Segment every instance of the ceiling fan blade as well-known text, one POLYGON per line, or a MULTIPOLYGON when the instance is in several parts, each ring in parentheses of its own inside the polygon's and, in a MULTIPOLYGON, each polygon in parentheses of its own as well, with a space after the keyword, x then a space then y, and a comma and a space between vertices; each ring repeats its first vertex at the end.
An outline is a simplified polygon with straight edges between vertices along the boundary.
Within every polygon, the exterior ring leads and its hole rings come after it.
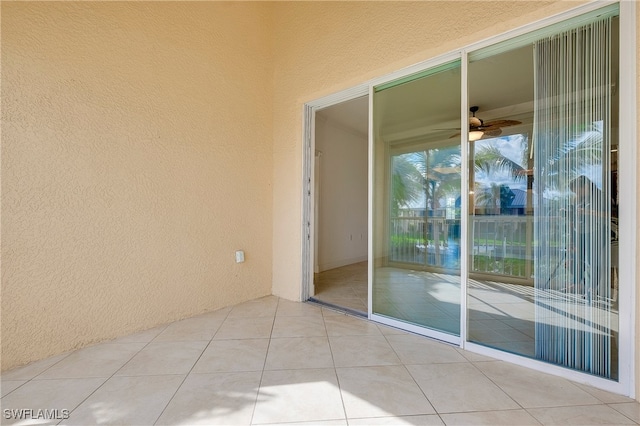
POLYGON ((486 123, 482 126, 479 127, 507 127, 522 124, 522 122, 514 120, 497 120, 495 121, 491 121, 486 123))
POLYGON ((483 138, 487 136, 494 137, 498 136, 503 133, 502 132, 501 128, 494 128, 490 129, 485 129, 484 132, 483 138))

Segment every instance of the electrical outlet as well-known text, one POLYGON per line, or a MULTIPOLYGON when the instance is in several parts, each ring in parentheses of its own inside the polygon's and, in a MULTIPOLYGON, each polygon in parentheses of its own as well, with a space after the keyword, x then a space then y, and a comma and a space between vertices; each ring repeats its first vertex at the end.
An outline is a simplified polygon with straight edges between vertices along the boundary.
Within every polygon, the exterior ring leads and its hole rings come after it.
POLYGON ((243 250, 239 250, 235 252, 235 255, 236 263, 241 263, 245 261, 245 255, 243 250))

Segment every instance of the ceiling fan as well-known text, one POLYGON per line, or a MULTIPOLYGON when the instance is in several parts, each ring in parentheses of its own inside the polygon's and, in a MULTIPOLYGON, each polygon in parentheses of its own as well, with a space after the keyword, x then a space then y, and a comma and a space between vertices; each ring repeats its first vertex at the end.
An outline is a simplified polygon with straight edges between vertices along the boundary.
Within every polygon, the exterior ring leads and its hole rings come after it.
MULTIPOLYGON (((502 132, 502 128, 521 124, 521 121, 511 120, 498 120, 487 122, 486 123, 480 118, 476 117, 475 113, 479 110, 479 106, 472 106, 470 109, 472 115, 469 120, 469 141, 476 141, 486 136, 493 137, 499 136, 502 132)), ((451 136, 451 138, 461 135, 458 133, 451 136)))

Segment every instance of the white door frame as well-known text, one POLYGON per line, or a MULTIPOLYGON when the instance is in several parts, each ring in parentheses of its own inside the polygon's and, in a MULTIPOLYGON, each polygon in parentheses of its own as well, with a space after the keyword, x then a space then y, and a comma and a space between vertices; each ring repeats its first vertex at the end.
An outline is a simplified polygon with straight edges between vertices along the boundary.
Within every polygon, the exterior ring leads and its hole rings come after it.
POLYGON ((316 219, 315 214, 316 185, 315 178, 315 155, 316 151, 315 136, 315 123, 317 111, 344 102, 368 95, 370 85, 366 83, 304 104, 303 109, 303 195, 302 218, 303 230, 302 237, 302 261, 301 300, 305 301, 316 294, 313 281, 315 252, 317 248, 315 230, 316 219))

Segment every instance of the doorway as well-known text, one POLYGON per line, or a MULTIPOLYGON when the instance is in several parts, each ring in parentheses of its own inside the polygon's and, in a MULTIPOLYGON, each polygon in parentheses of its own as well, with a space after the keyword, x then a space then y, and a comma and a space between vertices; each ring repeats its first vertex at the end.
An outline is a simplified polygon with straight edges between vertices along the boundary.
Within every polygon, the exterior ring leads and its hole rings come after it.
POLYGON ((315 142, 313 192, 314 205, 313 244, 313 294, 311 300, 366 317, 368 308, 368 121, 369 97, 363 96, 321 109, 316 113, 314 135, 315 142))

